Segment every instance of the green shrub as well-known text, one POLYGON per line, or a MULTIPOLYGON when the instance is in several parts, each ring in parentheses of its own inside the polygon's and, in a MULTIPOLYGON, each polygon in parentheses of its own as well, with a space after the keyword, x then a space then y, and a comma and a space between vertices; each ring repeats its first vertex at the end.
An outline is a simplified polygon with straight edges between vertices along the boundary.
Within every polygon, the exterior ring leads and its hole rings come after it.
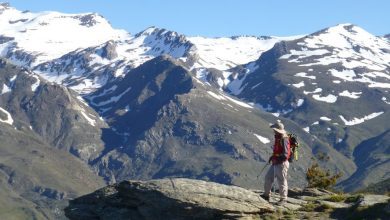
POLYGON ((319 163, 315 163, 310 167, 309 167, 306 174, 306 178, 308 182, 308 186, 311 187, 325 189, 329 189, 335 185, 337 181, 342 175, 341 173, 338 173, 334 175, 331 175, 329 170, 324 171, 318 164, 319 163))
POLYGON ((333 202, 341 202, 345 200, 346 199, 346 195, 341 193, 340 194, 336 194, 332 195, 327 198, 325 198, 325 200, 333 202))
POLYGON ((358 202, 362 197, 363 199, 363 195, 361 194, 355 194, 353 195, 352 195, 346 198, 345 201, 347 203, 354 203, 358 202))
POLYGON ((315 210, 318 206, 318 204, 316 204, 313 202, 309 202, 301 206, 300 210, 299 208, 300 211, 311 212, 315 210))

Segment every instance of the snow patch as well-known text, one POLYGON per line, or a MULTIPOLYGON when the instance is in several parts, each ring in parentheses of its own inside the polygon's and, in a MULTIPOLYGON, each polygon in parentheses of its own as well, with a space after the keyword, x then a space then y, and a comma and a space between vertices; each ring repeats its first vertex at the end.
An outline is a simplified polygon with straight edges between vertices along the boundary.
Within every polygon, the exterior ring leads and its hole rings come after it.
POLYGON ((342 79, 346 81, 354 81, 354 79, 356 76, 356 74, 354 70, 347 70, 339 71, 334 69, 330 69, 329 72, 335 77, 342 79))
POLYGON ((315 100, 329 103, 335 103, 337 100, 337 96, 335 96, 331 94, 330 94, 326 96, 321 96, 317 94, 316 94, 312 96, 315 100))
POLYGON ((214 93, 210 91, 208 91, 208 94, 215 98, 215 99, 220 100, 227 100, 221 95, 219 95, 214 93))
POLYGON ((290 50, 290 53, 282 56, 278 59, 288 59, 292 57, 293 56, 298 56, 298 58, 287 61, 289 62, 301 62, 298 60, 312 56, 321 56, 330 53, 330 51, 325 49, 311 50, 306 49, 308 48, 302 48, 302 51, 294 50, 290 50))
POLYGON ((320 116, 320 120, 327 121, 331 121, 331 119, 325 116, 321 117, 320 116))
POLYGON ((304 81, 302 81, 296 84, 292 84, 294 87, 299 88, 306 86, 305 85, 304 81))
POLYGON ((92 103, 96 106, 103 106, 113 102, 116 102, 124 95, 129 91, 131 90, 131 87, 128 88, 123 92, 117 96, 112 97, 111 96, 109 100, 104 101, 97 103, 96 103, 92 101, 92 103))
POLYGON ((361 97, 359 95, 363 94, 361 93, 363 92, 349 92, 348 90, 344 90, 344 91, 338 94, 341 96, 348 97, 353 99, 357 99, 361 97))
POLYGON ((247 75, 246 73, 244 76, 241 76, 241 80, 240 78, 239 80, 237 75, 234 80, 228 84, 228 88, 234 96, 235 95, 239 95, 242 91, 244 88, 244 86, 242 86, 243 81, 246 79, 247 75))
POLYGON ((261 82, 257 84, 251 88, 253 90, 254 89, 263 83, 264 82, 261 82))
POLYGON ((356 118, 356 116, 353 120, 349 121, 344 118, 344 116, 340 115, 339 116, 346 126, 351 126, 355 125, 360 124, 366 121, 377 117, 384 113, 385 112, 375 112, 377 113, 373 113, 363 117, 364 118, 356 118))
POLYGON ((269 139, 257 134, 253 134, 264 144, 266 144, 270 143, 270 140, 269 139))
POLYGON ((222 96, 234 103, 243 107, 248 108, 252 108, 254 107, 246 103, 232 98, 225 95, 222 96))
POLYGON ((14 75, 14 76, 10 78, 10 83, 13 84, 17 77, 17 75, 14 75))
POLYGON ((12 125, 14 121, 10 113, 4 109, 0 107, 0 111, 1 111, 5 114, 7 115, 7 119, 4 120, 0 118, 0 122, 6 123, 7 124, 12 125))
POLYGON ((315 90, 310 92, 311 91, 304 91, 302 92, 306 95, 311 94, 318 93, 322 92, 322 88, 316 88, 315 90))
POLYGON ((298 99, 297 104, 296 103, 297 107, 298 107, 302 106, 304 102, 304 99, 298 99))
POLYGON ((202 81, 205 82, 207 82, 207 76, 209 72, 208 71, 206 68, 199 68, 201 69, 197 69, 196 74, 196 78, 197 78, 202 81))
POLYGON ((34 92, 35 92, 37 88, 38 88, 40 84, 40 80, 38 76, 34 75, 31 76, 36 80, 35 83, 34 82, 31 86, 31 90, 34 92))
POLYGON ((86 106, 89 106, 87 102, 80 96, 77 96, 77 99, 86 106))
POLYGON ((3 84, 3 86, 1 94, 4 94, 12 91, 12 89, 5 84, 3 84))
POLYGON ((80 111, 81 113, 88 122, 90 125, 95 126, 96 124, 96 120, 92 119, 82 110, 80 111))
POLYGON ((388 99, 386 97, 382 97, 382 102, 383 100, 386 104, 390 104, 390 102, 386 100, 388 99))
POLYGON ((301 73, 296 73, 295 76, 300 77, 312 79, 314 80, 315 78, 316 80, 316 76, 307 75, 307 73, 303 72, 299 72, 301 73))
POLYGON ((250 37, 244 36, 229 38, 225 37, 217 38, 193 37, 188 37, 188 40, 196 46, 196 52, 200 57, 198 65, 208 68, 215 68, 221 70, 226 70, 238 65, 249 63, 258 59, 263 52, 268 50, 272 48, 276 43, 283 40, 277 37, 265 38, 250 37))

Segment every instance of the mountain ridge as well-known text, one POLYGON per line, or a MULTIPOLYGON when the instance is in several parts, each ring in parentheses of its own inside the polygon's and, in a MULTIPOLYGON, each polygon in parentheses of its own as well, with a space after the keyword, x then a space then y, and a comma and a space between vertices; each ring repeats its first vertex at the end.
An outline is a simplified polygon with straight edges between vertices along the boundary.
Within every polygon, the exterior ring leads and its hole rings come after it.
MULTIPOLYGON (((285 124, 288 131, 297 134, 301 143, 301 160, 292 164, 289 174, 291 186, 305 186, 305 170, 313 163, 317 162, 330 171, 344 173, 339 189, 355 190, 388 177, 388 152, 380 146, 387 144, 390 95, 390 42, 383 37, 377 37, 354 25, 342 24, 327 28, 308 35, 288 37, 257 37, 239 36, 214 38, 190 37, 162 28, 150 27, 134 35, 112 28, 108 21, 97 15, 89 13, 77 15, 47 12, 41 13, 22 12, 3 4, 0 10, 0 78, 0 125, 14 131, 16 140, 23 139, 28 134, 40 140, 38 146, 51 148, 66 155, 69 161, 83 161, 86 170, 92 171, 90 178, 103 178, 106 184, 128 179, 151 179, 169 177, 183 177, 207 180, 259 189, 264 180, 257 171, 265 164, 271 151, 273 133, 269 126, 279 120, 285 124), (85 44, 65 35, 58 37, 64 31, 74 32, 76 29, 86 33, 85 44), (53 34, 62 23, 66 28, 53 34), (106 33, 100 37, 94 28, 106 33), (50 19, 43 25, 41 19, 50 19)), ((31 188, 38 201, 47 195, 64 198, 61 193, 69 190, 55 191, 56 186, 37 188, 38 194, 31 188)))

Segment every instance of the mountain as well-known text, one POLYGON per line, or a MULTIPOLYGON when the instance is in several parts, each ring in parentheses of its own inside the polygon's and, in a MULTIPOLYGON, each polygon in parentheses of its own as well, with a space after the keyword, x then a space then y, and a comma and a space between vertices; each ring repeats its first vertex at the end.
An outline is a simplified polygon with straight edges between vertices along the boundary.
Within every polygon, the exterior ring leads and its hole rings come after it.
MULTIPOLYGON (((366 140, 377 136, 389 128, 387 122, 389 118, 389 99, 388 90, 390 86, 390 43, 380 38, 374 36, 356 26, 348 24, 344 24, 325 29, 297 40, 277 43, 272 49, 262 54, 258 60, 236 69, 237 79, 231 82, 227 87, 228 92, 269 112, 291 119, 303 127, 305 131, 316 136, 359 164, 361 160, 354 158, 354 152, 357 146, 366 140)), ((387 173, 377 170, 369 170, 376 175, 386 177, 387 173)), ((366 181, 374 181, 369 177, 366 181)), ((388 163, 383 166, 388 167, 388 163)))
POLYGON ((270 143, 273 135, 269 125, 277 120, 283 121, 290 132, 297 133, 302 143, 301 160, 291 167, 291 185, 305 185, 304 173, 314 159, 329 169, 343 172, 343 187, 352 191, 351 183, 360 187, 388 177, 386 169, 389 165, 386 152, 377 147, 386 140, 387 123, 389 116, 390 43, 383 37, 377 37, 354 25, 343 24, 321 30, 312 34, 285 38, 245 36, 215 38, 189 37, 163 28, 151 27, 133 35, 125 31, 113 29, 107 20, 95 13, 67 14, 56 12, 23 12, 3 3, 0 7, 0 57, 2 57, 1 76, 0 114, 1 122, 10 124, 18 130, 26 128, 49 147, 65 153, 76 160, 81 160, 109 183, 129 178, 147 179, 171 176, 213 180, 218 182, 258 188, 263 181, 258 172, 271 154, 270 143), (372 143, 375 147, 372 153, 364 154, 372 143), (367 167, 381 167, 368 171, 367 167))
POLYGON ((0 46, 1 55, 21 65, 32 67, 44 62, 57 58, 65 54, 78 49, 98 45, 113 39, 119 39, 127 36, 126 32, 122 30, 116 30, 112 28, 108 21, 101 16, 95 13, 75 14, 67 14, 56 12, 48 12, 34 13, 27 11, 20 11, 11 7, 5 2, 0 5, 1 48, 0 46))
MULTIPOLYGON (((69 87, 82 94, 90 93, 108 82, 113 78, 121 77, 126 70, 134 68, 149 60, 161 55, 166 54, 181 60, 189 69, 200 70, 199 74, 211 75, 210 68, 222 71, 256 60, 261 53, 271 48, 277 42, 283 40, 294 39, 300 36, 287 38, 273 37, 259 37, 243 36, 219 38, 187 37, 176 32, 160 28, 152 27, 134 35, 129 34, 122 30, 116 30, 111 27, 108 21, 96 13, 76 14, 67 14, 56 12, 33 13, 26 11, 20 11, 4 3, 0 7, 1 28, 0 43, 0 54, 15 64, 30 68, 46 79, 69 87)), ((221 87, 229 81, 230 72, 221 73, 216 81, 221 87)))
MULTIPOLYGON (((266 37, 248 37, 216 38, 188 37, 169 30, 154 27, 150 27, 144 31, 120 40, 111 40, 100 45, 80 50, 70 52, 56 59, 38 65, 33 69, 44 77, 52 81, 66 85, 82 94, 87 94, 107 83, 114 78, 123 76, 126 71, 137 67, 143 63, 158 56, 166 54, 181 61, 184 65, 195 72, 199 75, 210 74, 208 69, 214 69, 221 72, 232 67, 249 62, 258 58, 261 53, 271 48, 275 43, 288 38, 266 37), (214 50, 218 47, 218 51, 214 50)), ((217 80, 221 87, 225 84, 229 77, 226 73, 221 75, 217 80)))
MULTIPOLYGON (((91 106, 104 117, 111 130, 104 139, 110 146, 93 166, 100 170, 100 175, 110 178, 115 175, 116 181, 132 178, 148 179, 169 176, 182 176, 190 178, 205 179, 223 183, 256 187, 264 180, 259 176, 258 170, 265 165, 271 153, 270 141, 267 137, 272 137, 272 130, 268 126, 278 119, 271 114, 262 112, 252 106, 231 97, 197 79, 186 67, 181 65, 179 61, 167 56, 160 56, 143 64, 127 73, 125 77, 112 82, 103 87, 86 97, 91 106)), ((307 146, 313 146, 317 150, 333 156, 328 165, 348 173, 352 164, 342 155, 322 142, 299 129, 299 125, 285 120, 286 126, 292 131, 300 135, 302 144, 301 154, 306 158, 314 157, 312 150, 307 146)), ((310 160, 303 160, 296 164, 291 172, 291 185, 304 185, 306 167, 309 166, 310 160)))
POLYGON ((184 36, 172 31, 152 27, 133 36, 129 36, 121 40, 111 40, 100 45, 70 52, 56 59, 38 65, 33 69, 44 77, 56 82, 64 84, 82 94, 89 93, 104 85, 114 78, 122 77, 126 70, 132 69, 157 56, 164 54, 169 54, 175 58, 178 59, 187 55, 193 46, 184 36))
POLYGON ((0 60, 0 71, 1 93, 0 100, 2 122, 11 124, 17 129, 25 129, 30 130, 41 137, 45 142, 54 147, 68 151, 86 161, 91 160, 98 156, 100 151, 104 149, 104 144, 100 138, 101 133, 101 129, 107 126, 103 119, 87 105, 83 99, 73 91, 63 86, 51 83, 41 78, 29 70, 20 68, 12 65, 3 60, 0 60))
MULTIPOLYGON (((99 132, 90 124, 96 116, 77 99, 77 95, 66 88, 46 81, 28 70, 9 64, 6 60, 0 59, 0 83, 1 87, 0 104, 0 185, 2 189, 0 193, 0 219, 63 219, 62 209, 66 204, 67 199, 76 197, 103 186, 104 182, 101 177, 97 176, 86 163, 78 158, 87 160, 98 152, 100 147, 94 138, 99 132), (70 150, 76 157, 69 153, 70 150)), ((96 125, 103 123, 95 121, 96 125)))

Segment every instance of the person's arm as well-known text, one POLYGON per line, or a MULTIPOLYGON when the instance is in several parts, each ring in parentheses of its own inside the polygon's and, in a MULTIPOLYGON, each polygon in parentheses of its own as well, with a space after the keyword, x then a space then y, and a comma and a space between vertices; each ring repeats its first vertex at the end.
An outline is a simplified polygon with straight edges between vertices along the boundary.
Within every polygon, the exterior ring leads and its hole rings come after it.
POLYGON ((284 138, 283 139, 283 154, 281 156, 281 160, 283 161, 287 160, 288 156, 288 143, 289 145, 288 140, 288 138, 286 137, 284 138))

